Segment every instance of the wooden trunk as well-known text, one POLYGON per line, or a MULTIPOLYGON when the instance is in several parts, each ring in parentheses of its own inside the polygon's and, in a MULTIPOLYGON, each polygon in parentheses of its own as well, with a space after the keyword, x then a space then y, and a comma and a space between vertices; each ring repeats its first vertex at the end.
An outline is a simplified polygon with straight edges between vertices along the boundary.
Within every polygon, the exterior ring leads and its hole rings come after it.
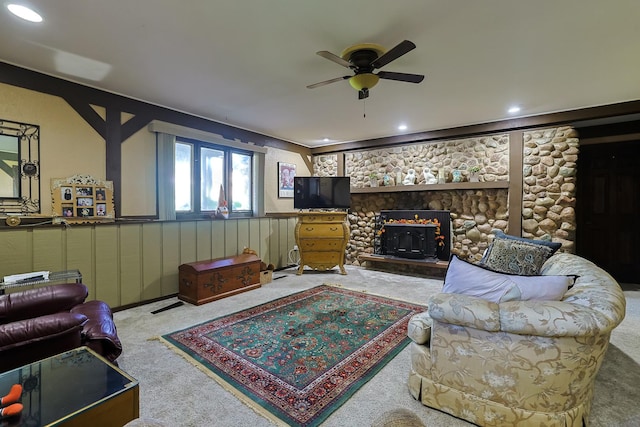
POLYGON ((179 293, 178 298, 187 302, 198 305, 261 287, 260 278, 260 259, 254 254, 242 254, 237 256, 183 264, 179 266, 179 293))

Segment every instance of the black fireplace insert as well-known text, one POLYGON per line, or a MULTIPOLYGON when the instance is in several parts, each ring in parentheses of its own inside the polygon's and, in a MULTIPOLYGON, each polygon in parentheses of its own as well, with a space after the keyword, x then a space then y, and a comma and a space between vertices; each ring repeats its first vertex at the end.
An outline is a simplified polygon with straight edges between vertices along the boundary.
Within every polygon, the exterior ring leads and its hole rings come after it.
POLYGON ((380 255, 430 261, 444 260, 448 261, 450 256, 451 234, 450 211, 436 210, 385 210, 376 219, 376 237, 374 243, 374 252, 380 255), (437 220, 440 225, 440 234, 442 241, 441 246, 436 239, 436 225, 423 223, 429 221, 437 220))

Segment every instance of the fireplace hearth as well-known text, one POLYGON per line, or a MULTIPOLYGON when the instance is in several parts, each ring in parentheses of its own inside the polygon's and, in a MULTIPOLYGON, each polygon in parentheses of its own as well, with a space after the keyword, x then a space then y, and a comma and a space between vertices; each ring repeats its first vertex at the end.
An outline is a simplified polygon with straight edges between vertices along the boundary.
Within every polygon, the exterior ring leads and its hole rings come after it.
POLYGON ((439 260, 449 261, 451 240, 450 233, 450 212, 435 210, 383 210, 376 219, 376 238, 374 242, 374 253, 379 255, 417 260, 423 260, 427 262, 435 262, 439 260), (437 220, 440 224, 440 235, 444 237, 443 246, 438 246, 436 239, 436 225, 419 223, 420 220, 437 220))

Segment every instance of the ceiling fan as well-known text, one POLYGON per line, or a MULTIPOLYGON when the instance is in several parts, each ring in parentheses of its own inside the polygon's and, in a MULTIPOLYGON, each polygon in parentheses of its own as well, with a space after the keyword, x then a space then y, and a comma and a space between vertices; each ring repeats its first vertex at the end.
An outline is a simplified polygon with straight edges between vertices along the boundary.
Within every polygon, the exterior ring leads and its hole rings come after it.
POLYGON ((311 89, 347 79, 352 87, 358 91, 358 99, 366 99, 369 95, 369 90, 377 84, 380 79, 384 79, 415 83, 419 83, 423 81, 425 75, 380 71, 376 75, 372 72, 384 66, 416 48, 413 42, 405 40, 387 51, 380 45, 369 43, 354 45, 344 50, 340 57, 328 51, 317 51, 318 55, 352 70, 355 74, 336 78, 306 86, 311 89))

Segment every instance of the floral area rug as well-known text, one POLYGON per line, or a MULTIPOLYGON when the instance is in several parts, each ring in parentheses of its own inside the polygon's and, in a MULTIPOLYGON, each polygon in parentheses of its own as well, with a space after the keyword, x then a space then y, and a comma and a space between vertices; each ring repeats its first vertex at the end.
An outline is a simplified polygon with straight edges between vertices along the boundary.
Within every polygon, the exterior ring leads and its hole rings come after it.
POLYGON ((164 340, 194 360, 225 387, 256 410, 274 421, 291 425, 317 426, 350 397, 408 344, 406 329, 409 318, 414 314, 425 310, 423 306, 327 285, 323 285, 163 336, 164 340))

